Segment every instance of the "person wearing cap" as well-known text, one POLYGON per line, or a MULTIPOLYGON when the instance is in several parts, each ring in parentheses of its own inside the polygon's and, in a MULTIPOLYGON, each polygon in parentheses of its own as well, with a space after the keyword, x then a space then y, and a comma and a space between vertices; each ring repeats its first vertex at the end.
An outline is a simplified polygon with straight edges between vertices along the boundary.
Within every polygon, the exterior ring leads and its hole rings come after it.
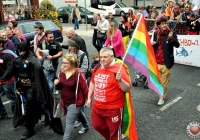
POLYGON ((45 74, 49 84, 51 91, 53 91, 54 86, 53 82, 56 76, 57 69, 59 61, 58 60, 63 54, 62 49, 59 43, 60 42, 58 42, 54 40, 54 36, 52 31, 47 31, 45 32, 46 40, 42 41, 39 45, 39 46, 36 51, 36 56, 39 60, 41 63, 41 65, 44 61, 44 58, 42 54, 41 55, 41 50, 47 50, 49 51, 49 55, 45 57, 45 59, 50 60, 51 60, 53 65, 54 71, 50 70, 44 69, 45 74))
POLYGON ((43 27, 42 23, 38 22, 36 22, 34 26, 35 30, 35 34, 33 42, 34 46, 34 51, 33 52, 35 53, 37 48, 38 48, 40 43, 45 40, 46 40, 46 38, 44 30, 44 25, 43 27))
POLYGON ((1 36, 0 38, 0 120, 4 119, 5 118, 12 118, 15 110, 16 97, 14 89, 15 86, 14 81, 14 58, 13 58, 12 54, 8 53, 10 52, 5 50, 7 49, 4 48, 4 42, 5 42, 3 38, 1 36), (1 98, 3 94, 4 92, 9 100, 10 100, 11 104, 11 114, 8 115, 8 111, 6 111, 6 109, 2 102, 1 98))
POLYGON ((159 102, 158 100, 158 105, 163 105, 166 99, 167 95, 167 91, 171 73, 173 65, 174 65, 174 55, 173 51, 174 47, 178 48, 180 45, 179 40, 178 42, 177 36, 175 32, 171 32, 167 24, 168 18, 164 16, 163 16, 156 21, 157 29, 153 34, 153 38, 152 45, 153 47, 156 60, 160 74, 163 88, 164 90, 163 97, 160 97, 159 102))

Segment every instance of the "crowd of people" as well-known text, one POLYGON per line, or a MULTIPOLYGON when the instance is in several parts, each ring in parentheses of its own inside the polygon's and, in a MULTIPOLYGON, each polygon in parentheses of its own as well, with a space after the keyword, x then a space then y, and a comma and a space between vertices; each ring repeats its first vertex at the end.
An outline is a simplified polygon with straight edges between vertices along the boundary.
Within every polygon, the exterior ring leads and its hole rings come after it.
POLYGON ((23 4, 23 2, 22 3, 21 1, 17 7, 13 6, 6 6, 8 5, 3 6, 2 10, 4 15, 4 20, 7 21, 19 20, 23 20, 27 19, 25 20, 31 19, 33 18, 29 8, 28 6, 23 4))
MULTIPOLYGON (((140 6, 138 14, 130 9, 128 14, 120 17, 121 22, 119 24, 115 19, 112 12, 110 12, 107 19, 101 14, 95 13, 91 27, 94 31, 92 42, 97 51, 93 56, 93 61, 90 67, 88 48, 83 38, 76 33, 74 29, 78 29, 77 25, 73 28, 67 28, 65 34, 68 39, 68 45, 54 41, 54 34, 50 31, 44 31, 44 26, 39 22, 34 22, 35 33, 34 40, 30 41, 25 38, 22 33, 17 27, 17 20, 11 20, 5 30, 0 32, 0 120, 7 118, 13 118, 13 127, 24 125, 26 129, 25 133, 21 135, 21 139, 27 139, 31 137, 35 134, 35 124, 44 116, 45 125, 49 125, 57 134, 64 134, 63 140, 69 140, 74 128, 82 124, 82 128, 78 131, 81 135, 89 130, 89 123, 84 113, 85 105, 92 108, 91 119, 92 117, 92 126, 106 139, 122 139, 121 131, 123 106, 125 105, 124 93, 130 91, 131 87, 130 75, 127 71, 127 67, 124 63, 120 71, 118 71, 129 42, 142 14, 147 19, 155 19, 155 25, 156 27, 151 40, 162 81, 162 85, 164 90, 163 97, 159 99, 158 105, 163 105, 167 97, 167 90, 172 68, 174 64, 173 47, 180 47, 176 33, 168 27, 168 23, 172 20, 182 21, 185 19, 188 26, 188 35, 199 34, 199 27, 198 14, 192 13, 190 4, 181 1, 178 6, 171 0, 166 0, 162 8, 164 11, 160 15, 156 10, 156 5, 146 7, 148 15, 144 12, 144 8, 140 6), (53 94, 55 89, 60 91, 60 95, 62 99, 62 107, 66 115, 65 130, 63 130, 61 119, 53 117, 53 103, 54 105, 53 94), (5 93, 11 102, 11 113, 7 112, 2 102, 1 98, 5 93), (63 56, 61 68, 59 68, 59 58, 63 56), (69 50, 67 54, 63 55, 62 48, 69 50), (34 45, 33 53, 30 50, 30 45, 34 45)), ((74 10, 72 17, 76 18, 76 11, 74 10)))

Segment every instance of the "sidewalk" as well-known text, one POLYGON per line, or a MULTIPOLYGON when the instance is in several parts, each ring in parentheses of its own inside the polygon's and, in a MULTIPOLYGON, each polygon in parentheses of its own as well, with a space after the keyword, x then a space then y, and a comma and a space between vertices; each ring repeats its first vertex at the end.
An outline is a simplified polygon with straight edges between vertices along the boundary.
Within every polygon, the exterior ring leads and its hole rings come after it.
MULTIPOLYGON (((79 24, 79 29, 76 29, 75 32, 80 36, 93 36, 93 29, 90 28, 90 24, 87 25, 87 31, 86 28, 86 24, 79 24)), ((63 27, 63 35, 65 35, 65 32, 67 28, 72 27, 73 29, 74 25, 75 24, 62 23, 63 27)))

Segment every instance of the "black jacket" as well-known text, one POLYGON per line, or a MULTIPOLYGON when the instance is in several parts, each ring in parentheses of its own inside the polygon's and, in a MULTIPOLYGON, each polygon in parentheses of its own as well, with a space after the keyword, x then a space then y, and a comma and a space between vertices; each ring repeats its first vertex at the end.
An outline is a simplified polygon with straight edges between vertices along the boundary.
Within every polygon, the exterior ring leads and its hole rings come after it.
POLYGON ((5 54, 1 53, 1 51, 5 50, 4 49, 0 51, 0 77, 0 81, 4 82, 9 79, 13 76, 14 76, 13 69, 14 64, 14 60, 11 54, 7 54, 7 53, 5 54))
MULTIPOLYGON (((37 60, 31 52, 27 57, 27 58, 24 59, 20 57, 17 58, 15 64, 15 74, 16 78, 20 76, 19 73, 21 72, 21 68, 20 67, 23 61, 27 62, 28 70, 29 73, 27 74, 29 79, 30 79, 32 84, 31 86, 32 92, 34 99, 35 103, 35 107, 38 109, 33 110, 36 117, 35 118, 35 124, 40 119, 42 114, 44 110, 44 108, 47 114, 45 114, 45 123, 49 125, 54 131, 55 132, 59 134, 64 134, 62 125, 61 120, 60 118, 53 118, 53 103, 54 105, 53 95, 50 89, 42 68, 40 64, 39 64, 37 60), (51 119, 50 121, 48 117, 52 118, 51 119)), ((21 101, 19 97, 16 103, 16 107, 14 116, 13 121, 13 126, 16 127, 20 125, 24 122, 22 113, 21 112, 21 101)))
MULTIPOLYGON (((165 35, 163 45, 164 61, 167 68, 171 68, 174 64, 174 56, 173 47, 179 48, 178 47, 180 46, 179 42, 177 38, 177 36, 175 32, 173 34, 173 38, 174 40, 172 42, 168 41, 167 42, 169 31, 168 34, 165 35)), ((154 51, 155 54, 158 49, 158 43, 154 44, 156 45, 153 45, 154 51)), ((157 36, 157 32, 154 32, 153 41, 157 42, 157 36)))

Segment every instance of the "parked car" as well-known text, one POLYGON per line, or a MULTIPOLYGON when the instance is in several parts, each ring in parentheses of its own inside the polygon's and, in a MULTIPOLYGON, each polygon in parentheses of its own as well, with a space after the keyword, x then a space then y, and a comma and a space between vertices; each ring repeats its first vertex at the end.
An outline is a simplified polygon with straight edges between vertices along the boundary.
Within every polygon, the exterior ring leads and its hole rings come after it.
MULTIPOLYGON (((66 22, 68 22, 68 13, 70 13, 71 15, 72 11, 72 7, 68 6, 64 6, 64 7, 57 8, 59 9, 57 11, 59 15, 58 18, 59 19, 61 23, 66 22)), ((80 13, 81 18, 80 23, 86 23, 86 15, 87 17, 87 23, 91 23, 93 20, 93 15, 94 13, 84 8, 85 7, 78 6, 80 13)), ((73 20, 72 22, 74 22, 73 20)))
POLYGON ((125 4, 121 2, 119 3, 115 3, 115 8, 114 6, 115 11, 115 15, 121 15, 119 16, 124 15, 129 12, 127 11, 130 9, 132 9, 134 13, 135 9, 132 7, 128 6, 125 4))
MULTIPOLYGON (((49 30, 53 32, 55 39, 55 40, 59 42, 63 42, 62 30, 59 28, 57 26, 52 20, 21 20, 23 21, 18 21, 18 25, 17 28, 22 31, 23 35, 25 36, 27 40, 32 41, 34 39, 35 31, 33 24, 34 26, 35 24, 35 22, 41 22, 43 25, 45 30, 49 30)), ((4 22, 0 23, 0 31, 3 30, 5 30, 5 28, 8 24, 8 22, 4 22)))

